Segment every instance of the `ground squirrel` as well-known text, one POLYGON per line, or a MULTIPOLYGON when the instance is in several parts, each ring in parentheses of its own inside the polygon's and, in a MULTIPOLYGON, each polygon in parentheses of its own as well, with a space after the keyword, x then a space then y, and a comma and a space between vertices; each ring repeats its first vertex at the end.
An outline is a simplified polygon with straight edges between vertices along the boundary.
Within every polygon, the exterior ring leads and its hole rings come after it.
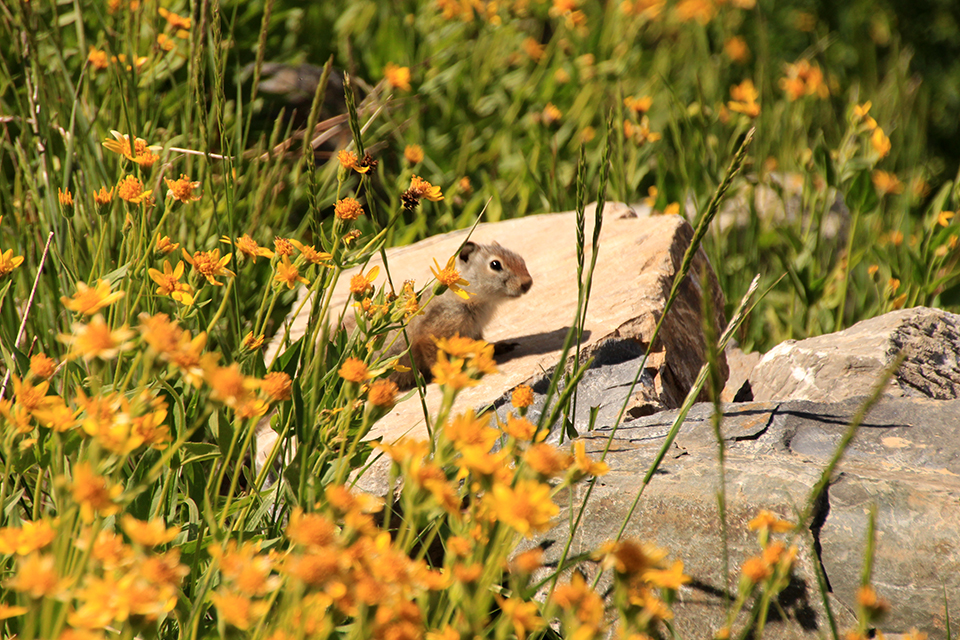
MULTIPOLYGON (((414 317, 407 326, 407 333, 410 343, 410 353, 401 357, 400 364, 410 368, 410 356, 426 382, 431 380, 430 369, 436 361, 437 347, 434 339, 451 337, 456 334, 476 340, 483 339, 483 331, 499 304, 509 298, 517 298, 530 290, 533 281, 521 256, 495 243, 488 245, 466 242, 461 248, 456 264, 462 278, 470 284, 463 288, 471 295, 467 301, 449 290, 431 301, 424 308, 422 314, 414 317)), ((390 378, 402 389, 412 388, 415 384, 414 371, 395 372, 390 378)), ((387 355, 395 355, 405 350, 406 342, 401 335, 387 355)))

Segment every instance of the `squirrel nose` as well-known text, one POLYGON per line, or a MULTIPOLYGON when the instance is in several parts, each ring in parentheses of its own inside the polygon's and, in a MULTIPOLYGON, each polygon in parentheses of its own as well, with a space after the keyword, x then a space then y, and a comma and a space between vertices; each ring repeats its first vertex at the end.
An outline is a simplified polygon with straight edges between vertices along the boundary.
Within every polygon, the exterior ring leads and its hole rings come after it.
POLYGON ((522 280, 520 288, 523 293, 527 293, 532 285, 532 278, 528 276, 522 280))

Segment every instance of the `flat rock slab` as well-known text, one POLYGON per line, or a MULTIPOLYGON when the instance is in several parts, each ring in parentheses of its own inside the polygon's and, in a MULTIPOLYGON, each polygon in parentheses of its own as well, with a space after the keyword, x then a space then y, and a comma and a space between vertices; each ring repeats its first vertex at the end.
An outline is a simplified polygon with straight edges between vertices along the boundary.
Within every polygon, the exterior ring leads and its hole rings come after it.
POLYGON ((845 330, 799 341, 785 341, 765 354, 749 376, 754 400, 794 400, 835 401, 868 394, 876 379, 901 350, 906 350, 906 358, 886 389, 887 395, 947 399, 960 398, 960 316, 937 309, 918 307, 889 313, 856 324, 845 330))
MULTIPOLYGON (((460 393, 455 412, 491 405, 496 399, 523 382, 533 383, 557 365, 563 343, 577 308, 576 231, 575 211, 478 225, 471 238, 483 244, 496 241, 523 256, 535 283, 528 295, 503 303, 484 335, 489 342, 516 342, 516 348, 498 359, 499 373, 486 377, 480 385, 460 393)), ((630 206, 610 202, 604 209, 599 251, 581 350, 582 358, 588 358, 609 343, 634 343, 646 349, 693 231, 681 216, 639 217, 630 206)), ((644 400, 661 408, 679 406, 694 380, 704 359, 699 275, 706 267, 713 295, 714 323, 723 330, 723 295, 701 249, 664 326, 648 365, 653 368, 652 389, 645 391, 644 400)), ((389 265, 396 286, 413 276, 421 286, 429 280, 433 259, 443 265, 468 236, 465 230, 429 238, 410 246, 387 250, 389 265)), ((371 436, 391 441, 405 434, 425 436, 422 406, 417 397, 410 397, 377 423, 371 436)), ((349 298, 349 280, 353 270, 340 277, 330 308, 340 309, 349 298)), ((436 385, 427 385, 426 408, 435 416, 442 397, 436 385)), ((305 331, 306 315, 292 319, 291 340, 296 341, 305 331)), ((586 238, 591 239, 595 208, 588 207, 586 238)), ((279 346, 273 343, 266 353, 270 363, 279 346)), ((627 348, 630 356, 636 355, 637 348, 627 348)), ((372 259, 367 270, 381 261, 372 259)), ((382 268, 377 284, 385 278, 382 268)))
MULTIPOLYGON (((811 549, 818 545, 830 590, 830 600, 842 632, 855 622, 855 597, 863 564, 869 509, 876 507, 877 542, 872 582, 892 607, 880 627, 884 632, 906 632, 914 626, 936 638, 945 637, 944 593, 952 619, 960 608, 960 446, 960 400, 944 401, 903 397, 882 399, 867 416, 815 510, 812 531, 798 542, 801 550, 795 579, 779 602, 788 617, 769 622, 765 638, 830 637, 813 567, 817 560, 811 549)), ((754 533, 746 525, 763 508, 794 522, 832 455, 862 399, 853 399, 838 403, 760 402, 725 405, 722 430, 726 452, 725 470, 731 570, 736 574, 745 559, 759 552, 754 533)), ((724 589, 735 595, 736 575, 727 582, 721 572, 722 545, 717 503, 718 480, 717 447, 709 404, 694 405, 658 471, 645 490, 625 531, 625 536, 653 542, 683 561, 694 582, 681 590, 676 620, 681 637, 709 637, 722 623, 724 589)), ((587 552, 616 535, 627 516, 648 470, 677 414, 673 410, 623 423, 613 436, 606 461, 612 470, 597 482, 571 544, 571 554, 587 552)), ((573 488, 573 496, 557 497, 561 508, 557 527, 534 542, 549 543, 548 559, 556 561, 569 536, 568 506, 579 509, 587 492, 585 483, 573 488)), ((599 457, 612 431, 603 427, 583 437, 588 452, 599 457)))

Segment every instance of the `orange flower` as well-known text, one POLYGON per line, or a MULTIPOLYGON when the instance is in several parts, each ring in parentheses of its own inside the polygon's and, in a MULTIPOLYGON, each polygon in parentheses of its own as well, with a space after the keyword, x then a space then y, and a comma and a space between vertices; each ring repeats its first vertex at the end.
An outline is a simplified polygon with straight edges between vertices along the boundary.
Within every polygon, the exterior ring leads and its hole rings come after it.
POLYGON ((761 108, 757 102, 759 95, 751 79, 747 79, 738 85, 733 86, 730 91, 730 95, 733 100, 728 102, 728 106, 730 110, 747 115, 752 118, 758 117, 761 108))
POLYGON ((186 306, 192 305, 194 300, 193 291, 193 287, 188 284, 179 281, 184 272, 184 266, 183 261, 178 261, 176 268, 171 268, 169 261, 164 260, 163 267, 163 272, 152 268, 148 269, 148 274, 153 281, 158 285, 157 294, 169 296, 178 302, 186 306))
POLYGON ((731 61, 742 64, 748 62, 750 58, 750 50, 743 38, 737 36, 733 36, 724 42, 724 52, 731 61))
POLYGON ((516 485, 516 489, 501 483, 493 485, 493 507, 499 521, 529 538, 535 533, 550 529, 552 518, 559 513, 559 508, 550 498, 550 486, 533 480, 521 480, 516 485))
POLYGON ((117 195, 125 201, 134 204, 149 202, 150 195, 152 194, 152 190, 148 190, 144 191, 142 182, 137 178, 131 175, 127 175, 117 184, 117 195))
POLYGON ((276 266, 276 273, 273 280, 281 285, 285 285, 289 289, 293 289, 297 282, 304 284, 310 284, 306 278, 299 275, 298 267, 292 264, 287 256, 283 256, 281 261, 276 266))
POLYGON ((292 381, 289 375, 283 372, 270 372, 263 378, 262 387, 265 393, 274 401, 283 401, 291 398, 292 390, 292 381))
POLYGON ((94 287, 89 287, 83 282, 77 282, 77 291, 71 298, 61 297, 61 303, 70 310, 87 315, 92 315, 101 309, 114 303, 126 294, 122 291, 111 292, 111 286, 108 280, 100 279, 94 287))
POLYGON ((81 516, 85 522, 92 522, 95 514, 99 514, 105 517, 116 514, 120 511, 120 507, 115 501, 121 494, 123 490, 122 485, 109 483, 107 479, 95 474, 89 463, 81 462, 72 467, 73 479, 71 486, 71 492, 74 500, 81 506, 81 516))
POLYGON ((423 149, 418 145, 407 145, 404 150, 404 158, 411 164, 417 164, 423 161, 424 157, 423 149))
POLYGON ((97 49, 91 45, 89 48, 88 58, 87 59, 94 68, 102 70, 108 68, 108 57, 105 51, 97 49))
POLYGON ((189 177, 185 174, 181 174, 180 178, 176 180, 164 179, 168 187, 167 198, 171 198, 185 204, 191 202, 201 200, 200 194, 194 194, 194 190, 200 188, 201 182, 191 182, 189 177))
POLYGON ((410 80, 411 76, 409 67, 401 67, 389 62, 384 69, 384 75, 387 81, 392 87, 406 91, 411 91, 410 80))
POLYGON ((350 290, 355 299, 360 299, 373 293, 374 289, 372 282, 375 280, 379 272, 379 266, 375 266, 365 275, 361 272, 350 279, 350 290))
POLYGON ((211 251, 200 251, 196 252, 191 256, 184 248, 182 252, 184 259, 201 275, 211 284, 222 287, 222 283, 215 279, 216 276, 235 276, 236 274, 225 267, 232 258, 232 254, 228 254, 221 258, 219 249, 215 249, 211 251))
POLYGON ((39 378, 44 379, 50 378, 55 373, 56 362, 44 353, 40 352, 30 357, 30 370, 33 375, 39 378))
MULTIPOLYGON (((158 158, 157 153, 163 148, 158 145, 148 145, 146 140, 135 137, 132 149, 130 143, 130 137, 112 129, 111 134, 114 139, 108 139, 103 142, 103 146, 109 150, 124 156, 128 159, 138 163, 145 168, 149 168, 158 158)), ((126 59, 120 56, 121 61, 126 59)))
POLYGON ((297 240, 290 238, 289 242, 300 251, 303 256, 308 262, 319 265, 326 263, 332 258, 332 254, 317 251, 313 246, 306 245, 297 240))
POLYGON ((652 97, 648 95, 641 96, 643 97, 636 98, 629 96, 623 100, 625 107, 635 113, 646 113, 652 105, 652 97))
POLYGON ((894 173, 878 170, 874 170, 872 174, 872 181, 878 192, 882 195, 895 194, 899 194, 903 192, 903 185, 894 173))
POLYGON ((371 405, 385 409, 391 408, 395 403, 398 390, 397 384, 389 380, 378 380, 370 386, 368 393, 368 399, 371 405))
POLYGON ((353 221, 359 218, 364 212, 362 205, 358 201, 353 198, 348 197, 337 201, 335 208, 335 215, 339 220, 353 221))
POLYGON ((110 203, 112 201, 114 194, 114 188, 112 188, 108 191, 106 187, 102 187, 93 194, 94 201, 97 206, 103 206, 110 203))
POLYGON ((871 145, 877 153, 879 159, 881 159, 888 155, 891 149, 891 144, 889 138, 884 133, 882 128, 876 126, 871 137, 871 145))
POLYGON ((264 247, 260 247, 256 241, 251 238, 247 233, 241 237, 236 239, 235 243, 231 241, 229 237, 223 236, 220 241, 227 244, 234 244, 240 253, 251 258, 255 264, 257 257, 273 258, 274 252, 264 247))
POLYGON ((156 243, 156 250, 165 254, 171 253, 175 251, 180 247, 179 243, 172 243, 169 236, 158 237, 156 243))
POLYGON ((173 28, 178 29, 189 30, 191 27, 191 19, 188 17, 183 17, 164 8, 160 7, 158 10, 159 15, 164 18, 173 28))
POLYGON ((362 361, 356 358, 350 357, 345 360, 338 371, 339 375, 344 379, 350 382, 361 383, 370 377, 366 364, 362 361))
POLYGON ((61 206, 66 207, 72 207, 74 204, 72 193, 68 190, 63 192, 58 186, 58 199, 61 206))
POLYGON ((155 519, 148 522, 139 520, 128 514, 124 514, 121 519, 121 526, 132 541, 144 547, 155 547, 172 541, 180 532, 180 526, 167 528, 162 519, 155 519))

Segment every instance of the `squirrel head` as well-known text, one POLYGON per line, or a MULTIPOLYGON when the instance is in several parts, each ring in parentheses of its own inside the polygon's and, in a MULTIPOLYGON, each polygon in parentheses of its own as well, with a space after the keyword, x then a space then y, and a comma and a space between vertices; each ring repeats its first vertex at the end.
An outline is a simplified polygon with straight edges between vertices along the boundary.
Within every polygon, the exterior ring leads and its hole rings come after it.
POLYGON ((529 291, 533 282, 522 257, 496 243, 489 245, 483 245, 472 242, 466 242, 461 249, 458 260, 458 269, 466 280, 471 283, 466 290, 483 300, 492 300, 518 297, 529 291))

